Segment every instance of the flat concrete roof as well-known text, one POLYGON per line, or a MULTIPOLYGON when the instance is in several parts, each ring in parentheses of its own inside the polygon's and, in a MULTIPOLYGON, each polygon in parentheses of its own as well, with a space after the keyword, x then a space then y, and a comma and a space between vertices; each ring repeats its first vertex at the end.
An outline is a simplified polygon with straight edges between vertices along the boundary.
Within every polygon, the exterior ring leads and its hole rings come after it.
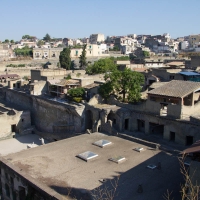
POLYGON ((179 193, 180 189, 181 175, 179 170, 180 168, 177 158, 171 154, 157 150, 151 149, 145 146, 114 136, 110 136, 99 133, 93 133, 91 134, 85 134, 71 138, 47 144, 42 146, 6 156, 5 158, 21 170, 41 183, 63 195, 68 192, 66 188, 71 187, 77 191, 89 190, 94 192, 95 188, 108 184, 110 184, 110 180, 120 176, 116 193, 117 195, 115 199, 135 199, 139 200, 150 199, 163 199, 164 193, 168 190, 173 192, 172 196, 176 199, 180 199, 179 193), (87 162, 77 157, 77 155, 87 151, 91 151, 99 155, 95 158, 87 162), (110 140, 113 144, 103 148, 98 147, 92 144, 101 139, 110 140), (112 157, 116 157, 121 156, 126 157, 126 161, 119 164, 117 164, 108 160, 112 157), (149 164, 157 164, 161 161, 162 170, 157 169, 153 170, 146 168, 149 164), (144 193, 137 193, 138 184, 142 184, 144 193), (140 153, 132 149, 142 147, 147 150, 140 153), (103 181, 109 179, 109 181, 103 181))
MULTIPOLYGON (((35 134, 28 134, 26 135, 20 136, 16 138, 12 138, 0 141, 0 154, 1 156, 5 156, 12 153, 16 153, 27 149, 27 145, 32 144, 34 143, 36 147, 41 145, 41 141, 38 139, 41 137, 35 134)), ((45 143, 47 143, 47 140, 45 140, 45 143)))

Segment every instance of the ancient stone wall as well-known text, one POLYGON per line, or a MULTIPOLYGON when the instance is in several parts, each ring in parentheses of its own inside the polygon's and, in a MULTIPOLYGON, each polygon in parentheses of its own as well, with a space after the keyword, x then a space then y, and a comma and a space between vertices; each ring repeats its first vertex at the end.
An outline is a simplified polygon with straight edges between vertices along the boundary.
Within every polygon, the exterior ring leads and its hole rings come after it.
POLYGON ((43 98, 44 97, 35 96, 9 89, 4 89, 4 93, 6 101, 20 106, 24 109, 31 111, 31 115, 32 123, 39 131, 47 132, 57 134, 62 134, 62 138, 64 137, 63 134, 67 134, 64 136, 68 137, 69 133, 71 134, 75 133, 79 133, 85 130, 85 126, 84 119, 85 121, 84 110, 85 106, 81 105, 71 105, 58 102, 43 98))

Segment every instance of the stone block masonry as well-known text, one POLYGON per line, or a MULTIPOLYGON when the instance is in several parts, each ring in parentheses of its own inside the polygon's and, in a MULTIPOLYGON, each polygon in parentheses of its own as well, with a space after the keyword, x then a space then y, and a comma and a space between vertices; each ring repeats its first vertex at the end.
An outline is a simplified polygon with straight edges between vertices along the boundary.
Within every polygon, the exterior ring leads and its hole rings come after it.
POLYGON ((4 99, 5 97, 6 101, 11 103, 22 107, 22 109, 31 110, 31 117, 32 125, 34 125, 38 131, 51 133, 56 135, 55 139, 59 139, 58 134, 62 139, 68 137, 75 133, 79 133, 83 132, 85 128, 84 121, 85 117, 84 116, 84 105, 71 105, 53 101, 40 96, 35 96, 13 90, 7 89, 3 89, 4 99))

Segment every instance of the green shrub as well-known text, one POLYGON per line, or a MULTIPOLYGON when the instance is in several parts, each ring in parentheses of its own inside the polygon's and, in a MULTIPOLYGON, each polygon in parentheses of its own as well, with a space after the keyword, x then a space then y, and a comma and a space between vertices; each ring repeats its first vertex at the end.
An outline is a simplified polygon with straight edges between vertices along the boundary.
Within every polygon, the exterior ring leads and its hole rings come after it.
POLYGON ((68 80, 71 79, 71 75, 69 73, 66 78, 65 76, 64 79, 68 80))
POLYGON ((18 67, 25 67, 25 64, 19 64, 18 67))
POLYGON ((80 87, 78 88, 70 89, 68 92, 69 96, 72 97, 83 97, 85 94, 85 89, 80 87))
POLYGON ((74 97, 72 98, 73 100, 74 101, 78 103, 80 103, 82 101, 82 97, 74 97))
POLYGON ((5 67, 17 67, 17 65, 11 64, 10 64, 5 67))
POLYGON ((80 77, 81 75, 81 73, 77 73, 76 76, 76 77, 80 77))

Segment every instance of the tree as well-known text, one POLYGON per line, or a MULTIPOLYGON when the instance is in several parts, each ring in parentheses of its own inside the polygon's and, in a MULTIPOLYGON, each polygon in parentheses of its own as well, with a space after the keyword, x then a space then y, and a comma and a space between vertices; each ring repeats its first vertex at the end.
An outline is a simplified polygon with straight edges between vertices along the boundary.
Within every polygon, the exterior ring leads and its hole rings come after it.
POLYGON ((99 92, 104 98, 108 98, 110 94, 114 94, 118 97, 121 97, 121 93, 122 95, 122 100, 125 101, 127 95, 127 100, 130 102, 137 102, 140 100, 141 96, 141 86, 144 82, 144 76, 140 73, 136 72, 126 68, 124 71, 122 71, 116 70, 110 73, 108 73, 105 75, 105 79, 106 83, 100 86, 99 92))
POLYGON ((113 72, 111 71, 117 70, 117 67, 114 61, 114 59, 110 58, 106 58, 104 59, 99 59, 98 61, 94 62, 94 64, 89 65, 86 69, 86 73, 91 75, 94 74, 100 74, 108 72, 113 72))
POLYGON ((150 55, 151 54, 147 51, 143 51, 144 58, 145 57, 149 57, 150 55))
POLYGON ((43 39, 43 40, 47 42, 51 41, 51 38, 49 34, 47 33, 43 39))
POLYGON ((22 49, 18 48, 14 49, 14 51, 17 57, 18 56, 31 56, 32 58, 33 52, 32 48, 30 48, 27 46, 23 47, 22 49))
POLYGON ((22 39, 30 39, 33 38, 29 35, 24 35, 23 34, 22 39))
POLYGON ((69 48, 64 48, 63 51, 60 52, 59 60, 60 64, 61 67, 67 70, 69 70, 71 66, 71 59, 70 55, 71 51, 69 48))
POLYGON ((82 53, 79 58, 80 67, 81 69, 85 69, 86 65, 87 67, 86 54, 86 49, 87 45, 86 43, 83 47, 83 49, 82 53))
POLYGON ((13 45, 14 41, 15 40, 10 40, 10 44, 11 42, 13 45))
POLYGON ((44 41, 43 40, 39 40, 37 43, 37 46, 41 46, 44 45, 44 41))
POLYGON ((9 40, 7 39, 5 39, 4 43, 9 43, 9 40))

